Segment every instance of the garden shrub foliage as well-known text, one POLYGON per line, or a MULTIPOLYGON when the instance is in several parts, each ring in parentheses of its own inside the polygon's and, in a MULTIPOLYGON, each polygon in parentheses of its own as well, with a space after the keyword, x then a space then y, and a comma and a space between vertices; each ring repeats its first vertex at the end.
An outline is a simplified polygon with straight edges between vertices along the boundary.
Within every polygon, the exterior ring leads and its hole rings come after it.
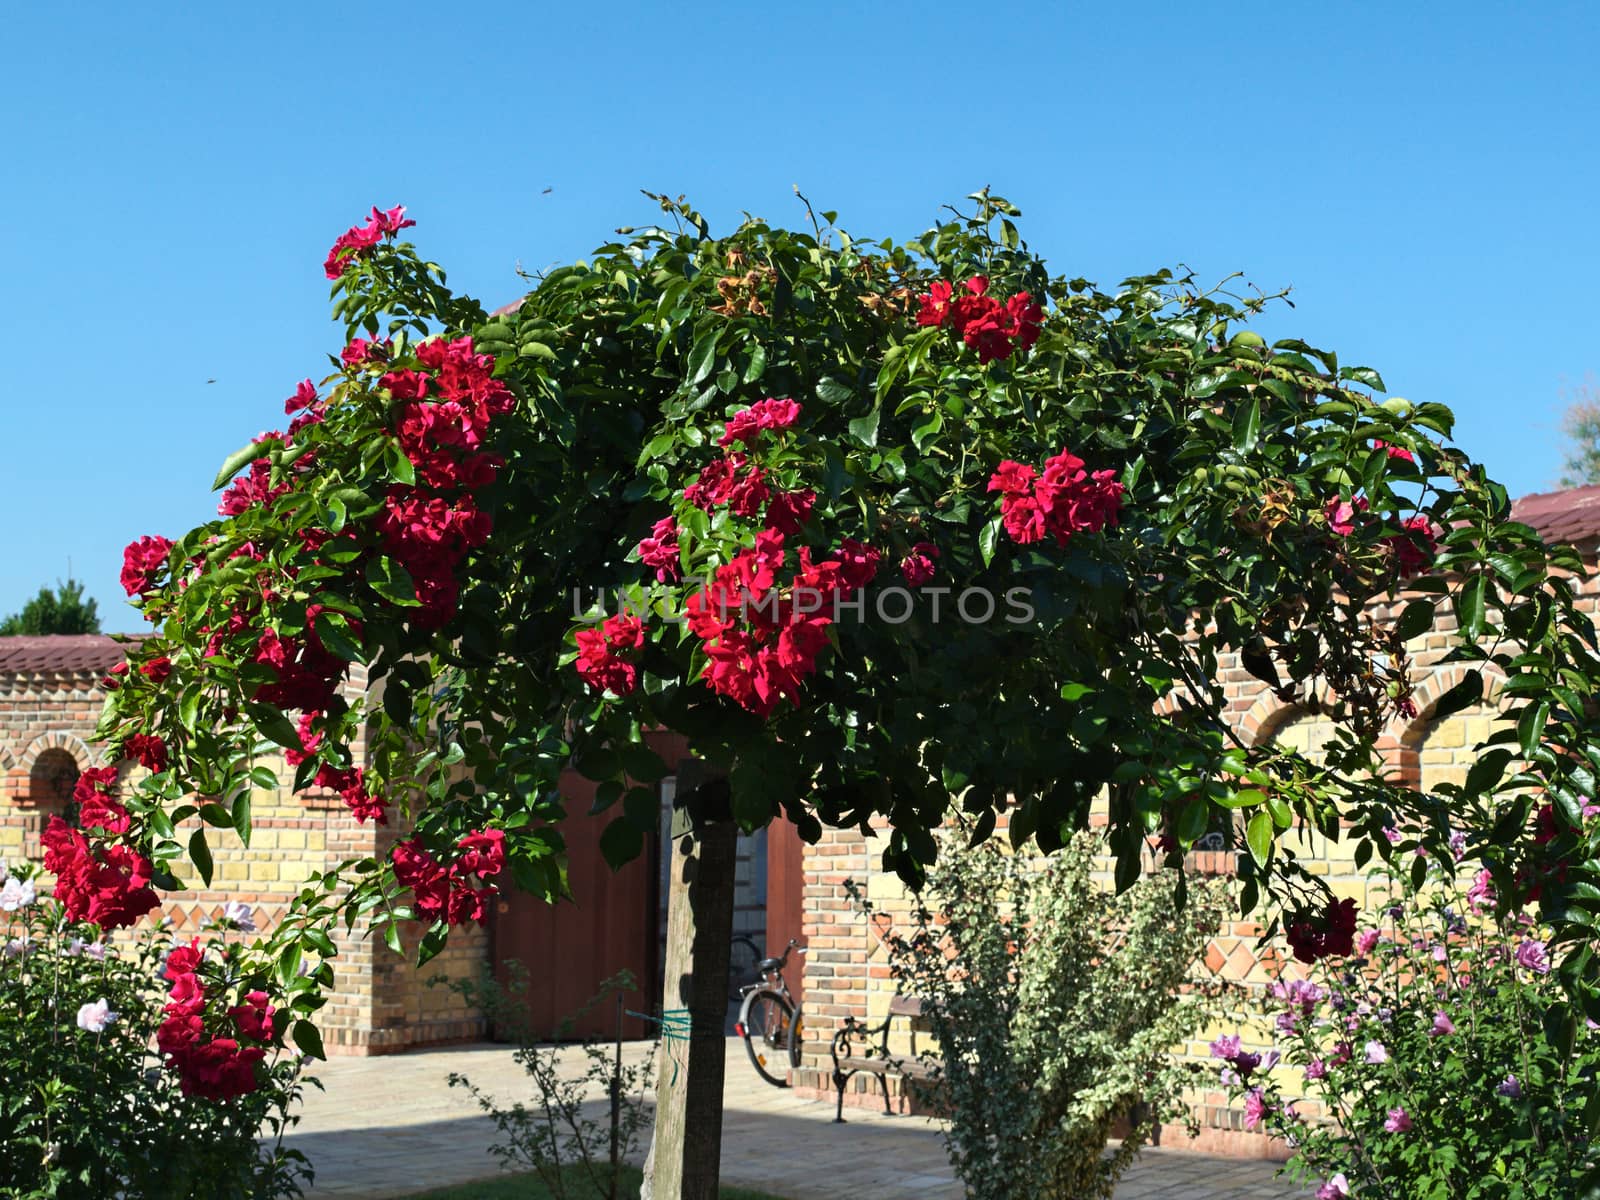
POLYGON ((1293 1172, 1316 1187, 1319 1200, 1525 1200, 1593 1195, 1584 1181, 1595 1166, 1593 1131, 1600 1120, 1600 1036, 1588 1025, 1548 1027, 1561 991, 1550 969, 1548 931, 1523 918, 1500 916, 1488 873, 1457 879, 1450 862, 1425 864, 1423 887, 1405 870, 1386 865, 1372 873, 1372 895, 1384 900, 1356 936, 1351 957, 1284 974, 1261 999, 1275 1044, 1252 1051, 1233 1034, 1212 1045, 1233 1098, 1242 1103, 1245 1124, 1283 1138, 1296 1148, 1293 1172), (1311 1121, 1296 1110, 1295 1093, 1319 1100, 1330 1119, 1311 1121))
POLYGON ((553 897, 563 889, 558 777, 569 766, 596 781, 613 863, 637 854, 657 821, 654 782, 670 769, 643 743, 643 728, 672 728, 727 777, 734 816, 747 829, 786 816, 805 834, 887 820, 886 864, 914 882, 934 857, 934 831, 959 807, 986 837, 1004 809, 1012 841, 1058 850, 1106 794, 1119 886, 1135 880, 1147 839, 1164 832, 1171 861, 1217 825, 1240 831, 1243 908, 1330 951, 1343 937, 1326 889, 1277 840, 1297 822, 1363 846, 1402 816, 1439 847, 1449 820, 1489 833, 1473 849, 1509 909, 1541 904, 1573 1002, 1552 1023, 1600 1016, 1600 960, 1585 952, 1600 893, 1593 862, 1595 630, 1573 602, 1579 559, 1510 521, 1506 493, 1451 444, 1448 408, 1383 398, 1379 374, 1295 338, 1268 345, 1246 326, 1270 298, 1161 271, 1106 290, 1050 270, 1021 240, 1015 207, 986 191, 909 242, 850 237, 827 212, 799 232, 752 218, 720 238, 685 201, 656 197, 665 225, 625 231, 586 260, 542 274, 518 306, 496 313, 457 293, 410 242, 404 210, 377 211, 342 237, 326 263, 343 336, 323 378, 302 381, 284 405, 290 420, 223 463, 219 518, 173 539, 150 534, 127 548, 123 582, 154 628, 118 675, 100 733, 151 769, 72 858, 116 913, 211 867, 205 831, 176 835, 187 816, 249 836, 251 783, 271 784, 265 749, 286 750, 298 785, 335 789, 360 821, 406 809, 416 829, 391 858, 351 860, 312 877, 254 956, 302 1032, 322 989, 296 975, 302 954, 327 954, 332 923, 363 918, 398 948, 398 923, 421 920, 425 958, 504 881, 553 897), (1406 643, 1446 608, 1467 678, 1438 703, 1438 716, 1476 701, 1498 674, 1512 721, 1464 783, 1427 796, 1385 778, 1375 745, 1393 715, 1415 712, 1406 643), (1322 765, 1281 747, 1236 744, 1216 674, 1222 652, 1234 651, 1288 703, 1330 696, 1340 740, 1322 765), (575 614, 573 588, 625 594, 631 611, 575 614), (358 661, 375 686, 354 700, 340 686, 358 661))
POLYGON ((641 1136, 652 1121, 643 1096, 651 1087, 656 1056, 653 1050, 638 1060, 619 1061, 615 1047, 592 1037, 572 1046, 575 1024, 593 1009, 609 1007, 617 998, 637 991, 637 984, 627 970, 603 982, 597 995, 579 1012, 563 1019, 552 1038, 529 1023, 526 997, 529 973, 522 963, 510 959, 506 985, 493 979, 452 981, 449 986, 460 993, 493 1024, 499 1038, 515 1042, 514 1059, 524 1067, 534 1091, 531 1103, 518 1100, 505 1104, 457 1071, 448 1075, 449 1086, 464 1088, 493 1122, 501 1139, 489 1148, 505 1170, 533 1170, 554 1199, 617 1196, 641 1136), (581 1051, 583 1071, 574 1073, 563 1062, 581 1051), (611 1103, 616 1105, 617 1123, 611 1124, 611 1103))
POLYGON ((1215 1012, 1216 995, 1198 988, 1179 998, 1228 899, 1220 883, 1191 888, 1185 905, 1176 902, 1176 871, 1159 872, 1118 896, 1093 881, 1098 838, 1080 833, 1042 864, 989 841, 969 849, 948 838, 908 922, 896 923, 856 897, 884 939, 897 991, 921 998, 933 1042, 923 1056, 934 1072, 924 1098, 942 1115, 951 1162, 973 1200, 1009 1200, 1021 1196, 1068 1200, 1107 1197, 1159 1123, 1185 1116, 1179 1090, 1197 1081, 1193 1064, 1178 1064, 1170 1052, 1215 1012), (1129 1130, 1114 1152, 1105 1154, 1108 1140, 1124 1124, 1129 1130))
MULTIPOLYGON (((235 924, 227 921, 210 936, 179 943, 163 925, 107 942, 96 925, 68 922, 59 903, 43 895, 21 867, 12 895, 1 894, 0 937, 0 1195, 27 1200, 274 1200, 298 1195, 313 1173, 303 1154, 282 1146, 282 1136, 299 1118, 291 1113, 305 1083, 298 1054, 272 1051, 247 1064, 248 1094, 221 1100, 217 1090, 187 1085, 162 1067, 154 1042, 179 979, 196 976, 179 970, 182 952, 205 957, 197 966, 218 993, 246 1006, 252 980, 238 939, 221 936, 235 924)), ((257 1030, 257 1046, 272 1042, 272 1030, 257 1030)))

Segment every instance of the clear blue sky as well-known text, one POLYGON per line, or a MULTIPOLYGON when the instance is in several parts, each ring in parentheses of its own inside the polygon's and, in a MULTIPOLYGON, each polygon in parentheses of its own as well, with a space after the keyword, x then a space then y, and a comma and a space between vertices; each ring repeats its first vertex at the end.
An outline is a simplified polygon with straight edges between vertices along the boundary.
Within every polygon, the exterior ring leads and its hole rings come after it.
POLYGON ((225 454, 282 418, 281 400, 338 345, 320 264, 331 239, 375 204, 409 206, 418 242, 466 290, 494 302, 520 294, 516 270, 567 261, 652 213, 637 188, 686 192, 724 229, 745 209, 776 221, 801 220, 792 183, 855 232, 907 236, 929 225, 939 205, 989 183, 1025 210, 1024 235, 1057 269, 1108 282, 1178 261, 1211 278, 1239 269, 1266 290, 1292 284, 1297 305, 1266 332, 1299 336, 1383 371, 1392 393, 1454 406, 1460 440, 1517 493, 1549 487, 1559 471, 1561 390, 1598 371, 1600 6, 1585 3, 1045 4, 524 3, 234 6, 11 5, 0 55, 0 257, 6 273, 0 316, 14 358, 0 389, 0 614, 72 569, 99 600, 108 630, 139 628, 117 585, 121 546, 142 533, 178 534, 214 510, 208 483, 225 454))

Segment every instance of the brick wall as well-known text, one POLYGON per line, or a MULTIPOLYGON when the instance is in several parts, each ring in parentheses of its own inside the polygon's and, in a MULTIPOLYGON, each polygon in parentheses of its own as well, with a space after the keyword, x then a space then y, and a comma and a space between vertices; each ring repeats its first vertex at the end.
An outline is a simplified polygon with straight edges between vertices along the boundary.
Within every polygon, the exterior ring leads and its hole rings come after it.
MULTIPOLYGON (((262 761, 279 777, 277 786, 252 790, 252 843, 246 849, 232 830, 207 829, 215 864, 211 887, 167 894, 161 911, 182 931, 198 930, 202 921, 218 917, 229 900, 246 903, 263 932, 271 929, 308 876, 348 859, 385 855, 403 831, 357 823, 336 795, 291 792, 292 772, 278 754, 262 761)), ((478 974, 489 958, 489 941, 482 930, 456 930, 446 951, 421 970, 392 952, 359 921, 353 933, 336 936, 335 987, 318 1020, 329 1053, 378 1053, 433 1042, 482 1037, 487 1024, 456 992, 426 982, 434 976, 462 977, 478 974)), ((104 764, 104 749, 91 741, 104 699, 97 672, 44 672, 0 674, 0 859, 40 858, 39 836, 50 815, 63 811, 71 791, 55 785, 64 764, 77 771, 104 764)), ((359 667, 348 686, 356 692, 366 685, 359 667)), ((419 932, 412 931, 405 946, 413 955, 419 932)), ((124 780, 140 769, 123 763, 124 780)))
MULTIPOLYGON (((892 917, 907 912, 910 899, 896 877, 881 870, 882 831, 831 830, 804 851, 805 929, 812 948, 806 967, 807 1054, 794 1082, 803 1095, 831 1096, 829 1038, 846 1015, 880 1022, 895 988, 880 943, 851 903, 843 881, 856 879, 878 910, 892 917)), ((1487 701, 1440 721, 1431 716, 1438 699, 1465 675, 1466 665, 1443 662, 1456 627, 1453 616, 1443 611, 1435 627, 1410 643, 1417 718, 1395 717, 1379 743, 1389 775, 1428 790, 1445 781, 1462 782, 1481 745, 1498 723, 1493 667, 1486 669, 1487 701)), ((1282 743, 1318 759, 1334 728, 1327 718, 1283 704, 1235 659, 1223 658, 1218 671, 1235 729, 1246 744, 1282 743)), ((1233 920, 1209 943, 1197 971, 1242 985, 1257 996, 1281 973, 1299 970, 1282 941, 1258 947, 1262 928, 1251 920, 1233 920)), ((1284 842, 1340 897, 1354 897, 1364 910, 1377 904, 1353 858, 1354 843, 1292 830, 1284 842)), ((1242 1129, 1242 1114, 1229 1108, 1221 1089, 1192 1094, 1203 1129, 1199 1148, 1246 1157, 1286 1157, 1288 1149, 1242 1129)), ((1196 1060, 1209 1060, 1208 1042, 1222 1032, 1243 1032, 1250 1049, 1270 1048, 1270 1025, 1241 1028, 1233 1019, 1201 1031, 1181 1052, 1196 1060)), ((1232 853, 1198 852, 1189 856, 1187 869, 1201 874, 1231 876, 1232 853)), ((853 1080, 847 1103, 880 1104, 876 1081, 864 1075, 853 1080)), ((1592 614, 1600 610, 1600 577, 1585 582, 1580 607, 1592 614)), ((1375 607, 1373 619, 1387 622, 1399 614, 1399 605, 1375 607)), ((1298 1082, 1285 1067, 1279 1081, 1292 1093, 1298 1082)), ((1183 1140, 1180 1128, 1163 1131, 1167 1144, 1183 1140)), ((1315 1103, 1304 1102, 1299 1110, 1317 1116, 1315 1103)), ((1102 877, 1110 887, 1110 862, 1102 877)), ((1595 560, 1592 543, 1585 554, 1595 560)))

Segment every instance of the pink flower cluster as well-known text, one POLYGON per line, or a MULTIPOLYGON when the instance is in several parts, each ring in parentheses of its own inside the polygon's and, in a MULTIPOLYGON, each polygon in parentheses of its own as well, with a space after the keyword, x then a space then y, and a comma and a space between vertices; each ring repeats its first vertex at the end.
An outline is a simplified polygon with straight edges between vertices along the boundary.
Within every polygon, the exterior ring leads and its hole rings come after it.
MULTIPOLYGON (((348 666, 347 662, 327 649, 316 632, 315 620, 326 609, 320 604, 307 605, 305 630, 297 635, 284 635, 271 628, 264 629, 257 637, 252 661, 271 670, 274 680, 259 686, 254 693, 254 699, 286 709, 323 710, 329 705, 348 666)), ((220 650, 221 635, 213 635, 213 640, 220 650)), ((359 633, 359 622, 351 620, 351 627, 359 633)))
POLYGON ((78 807, 78 825, 85 830, 100 829, 110 835, 119 835, 127 832, 131 824, 129 814, 112 795, 117 783, 118 772, 114 766, 85 769, 79 776, 74 788, 73 801, 78 807))
POLYGON ((452 925, 484 920, 487 914, 487 899, 497 893, 497 887, 488 881, 499 874, 505 866, 504 833, 496 828, 467 833, 456 845, 458 853, 454 863, 446 869, 416 838, 397 844, 391 852, 397 882, 413 891, 415 911, 419 917, 434 921, 443 920, 452 925), (484 886, 472 886, 474 879, 484 886))
POLYGON ((1003 303, 988 293, 989 279, 975 274, 963 284, 960 293, 947 281, 934 281, 927 294, 921 297, 917 322, 920 326, 948 328, 979 354, 982 363, 1009 358, 1016 349, 1028 350, 1037 342, 1044 313, 1028 292, 1018 292, 1003 303))
POLYGON ((516 399, 503 382, 493 377, 494 357, 476 352, 469 336, 452 340, 432 339, 416 347, 416 358, 425 370, 391 370, 378 381, 395 399, 404 401, 398 413, 397 435, 421 482, 435 488, 461 487, 480 488, 492 482, 503 460, 482 448, 491 423, 513 409, 516 399))
POLYGON ((725 447, 735 442, 753 446, 762 430, 780 431, 793 427, 800 416, 800 406, 792 399, 767 398, 737 413, 727 421, 725 430, 719 441, 719 445, 725 447))
MULTIPOLYGON (((1437 556, 1439 531, 1430 519, 1418 514, 1400 521, 1402 533, 1388 535, 1379 542, 1391 555, 1399 577, 1403 579, 1413 578, 1430 568, 1437 556)), ((1331 532, 1341 537, 1350 537, 1371 510, 1366 497, 1356 495, 1347 500, 1337 497, 1331 498, 1324 504, 1324 514, 1331 532)), ((1391 454, 1398 449, 1401 455, 1409 457, 1410 452, 1390 446, 1391 454)))
POLYGON ((387 210, 380 210, 374 206, 368 220, 362 225, 353 226, 336 240, 325 259, 325 274, 328 279, 337 280, 356 260, 367 257, 384 238, 416 224, 413 220, 406 219, 404 205, 387 210))
POLYGON ((642 621, 626 614, 609 617, 599 629, 592 628, 580 629, 575 636, 579 649, 576 668, 581 678, 598 692, 610 692, 619 696, 629 695, 637 686, 638 672, 637 659, 646 641, 642 621))
MULTIPOLYGON (((314 785, 337 793, 361 824, 371 819, 380 825, 388 825, 386 801, 371 792, 361 767, 340 767, 327 763, 321 763, 314 778, 314 785)), ((324 747, 325 735, 313 726, 325 715, 320 711, 313 710, 302 713, 297 728, 300 748, 285 749, 285 760, 288 765, 297 767, 309 758, 313 757, 324 747)))
POLYGON ((514 397, 502 382, 493 378, 494 358, 476 352, 469 336, 452 340, 434 339, 417 346, 416 359, 423 369, 392 370, 379 383, 400 401, 396 437, 414 469, 419 484, 392 486, 376 523, 386 552, 402 565, 413 580, 421 607, 412 620, 422 628, 440 628, 456 615, 460 592, 457 570, 466 554, 489 539, 492 520, 478 508, 469 491, 492 483, 503 460, 483 447, 491 423, 514 407, 514 397), (450 497, 440 493, 468 489, 450 497))
POLYGON ((256 1065, 264 1059, 266 1051, 263 1045, 242 1045, 239 1038, 258 1043, 270 1042, 274 1036, 273 1019, 276 1011, 265 992, 254 990, 243 996, 244 1002, 227 1010, 240 1038, 208 1037, 205 1022, 207 991, 199 973, 204 954, 198 943, 176 948, 168 955, 165 974, 170 984, 170 996, 164 1008, 164 1019, 157 1031, 157 1045, 169 1068, 177 1071, 184 1094, 222 1102, 255 1091, 258 1085, 256 1065))
POLYGON ((124 551, 124 561, 120 580, 129 596, 141 595, 151 590, 155 585, 157 577, 166 565, 173 543, 167 538, 144 536, 129 544, 124 551))
POLYGON ((455 571, 469 551, 485 543, 491 533, 491 517, 480 511, 470 493, 450 500, 399 484, 391 489, 376 523, 385 551, 404 567, 412 579, 420 606, 412 620, 421 628, 440 628, 456 614, 461 589, 455 571))
POLYGON ((1031 466, 1007 459, 1001 462, 989 481, 988 491, 1002 493, 1001 510, 1003 526, 1014 541, 1025 545, 1039 541, 1048 533, 1062 546, 1076 533, 1094 533, 1117 526, 1125 489, 1112 469, 1086 473, 1084 461, 1064 449, 1046 460, 1042 474, 1031 466))
POLYGON ((1358 913, 1355 900, 1347 899, 1330 902, 1319 916, 1301 912, 1288 921, 1286 935, 1297 959, 1310 964, 1324 957, 1349 955, 1353 952, 1358 913))
POLYGON ((756 544, 717 570, 708 585, 690 597, 686 607, 690 629, 702 641, 707 660, 702 676, 712 689, 765 719, 786 699, 797 704, 803 680, 815 672, 817 659, 826 646, 836 600, 865 586, 875 577, 881 557, 876 549, 848 539, 826 560, 814 561, 809 548, 802 546, 787 591, 779 583, 788 566, 784 532, 768 528, 757 535, 756 544))
POLYGON ((677 580, 681 575, 681 564, 678 537, 679 531, 675 518, 669 515, 654 524, 650 535, 639 542, 638 549, 640 560, 643 564, 654 569, 657 581, 665 583, 677 580))
MULTIPOLYGON (((52 815, 42 837, 45 869, 56 875, 55 895, 70 921, 90 921, 108 930, 130 925, 160 903, 151 885, 153 867, 149 860, 127 847, 118 845, 92 846, 86 835, 52 815)), ((105 802, 105 817, 126 832, 127 812, 113 801, 105 802)))

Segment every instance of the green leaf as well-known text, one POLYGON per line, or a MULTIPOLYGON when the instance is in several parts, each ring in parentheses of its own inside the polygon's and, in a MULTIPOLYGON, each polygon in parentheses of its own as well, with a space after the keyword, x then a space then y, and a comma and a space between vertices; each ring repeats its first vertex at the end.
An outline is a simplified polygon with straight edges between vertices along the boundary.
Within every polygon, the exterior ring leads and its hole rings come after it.
POLYGON ((415 484, 415 471, 414 466, 398 443, 391 443, 386 452, 386 461, 388 465, 390 477, 397 482, 409 486, 415 484))
POLYGON ((997 516, 984 525, 980 531, 978 539, 980 552, 985 566, 989 566, 992 562, 996 549, 999 532, 1002 526, 1001 518, 997 516))
POLYGON ((1483 574, 1475 574, 1468 578, 1454 598, 1454 606, 1462 637, 1474 642, 1481 636, 1484 625, 1487 576, 1483 574))
MULTIPOLYGON (((1266 803, 1267 797, 1262 790, 1250 788, 1217 797, 1218 802, 1226 807, 1233 808, 1252 807, 1266 803)), ((1270 815, 1268 819, 1270 825, 1270 815)))
POLYGON ((224 461, 213 483, 213 491, 223 489, 241 469, 249 463, 268 454, 268 444, 252 442, 229 455, 224 461))
POLYGON ((619 744, 616 748, 624 770, 629 778, 637 782, 654 783, 669 774, 671 769, 656 752, 643 742, 619 744))
POLYGON ((203 822, 214 827, 232 828, 233 822, 232 816, 228 809, 215 802, 209 802, 200 806, 199 815, 203 822))
POLYGON ((1274 837, 1274 820, 1268 811, 1259 811, 1251 818, 1246 831, 1246 841, 1252 855, 1258 865, 1265 866, 1270 856, 1274 837))
POLYGON ((293 1039, 304 1055, 321 1060, 326 1058, 320 1033, 312 1023, 305 1019, 298 1019, 293 1026, 293 1039))
POLYGON ((252 802, 250 790, 246 789, 236 797, 233 804, 232 825, 245 847, 249 846, 253 829, 252 820, 252 802))
POLYGON ((1433 720, 1441 720, 1479 702, 1483 696, 1483 678, 1478 669, 1472 667, 1461 681, 1442 695, 1434 707, 1433 720))
POLYGON ((1525 757, 1531 755, 1539 743, 1550 712, 1551 706, 1549 700, 1539 700, 1527 706, 1519 720, 1517 727, 1519 744, 1525 757))
POLYGON ((704 332, 693 345, 686 366, 689 386, 696 386, 710 376, 715 364, 717 347, 721 326, 713 325, 704 332))
POLYGON ((1396 624, 1396 636, 1403 641, 1408 641, 1430 630, 1435 620, 1435 603, 1427 599, 1419 599, 1413 601, 1406 606, 1396 624))
POLYGON ((196 867, 203 881, 208 888, 211 884, 213 871, 213 862, 203 827, 195 830, 189 841, 189 857, 196 867))
POLYGON ((1248 404, 1240 406, 1235 412, 1232 427, 1232 432, 1235 448, 1242 453, 1248 453, 1254 450, 1258 440, 1261 415, 1260 391, 1253 393, 1248 404))
POLYGON ((245 704, 245 711, 260 734, 283 747, 299 750, 302 746, 296 727, 281 710, 265 703, 253 701, 245 704))
POLYGON ((375 593, 394 604, 410 607, 420 605, 413 580, 405 568, 387 556, 379 555, 368 562, 365 572, 366 581, 375 593))
POLYGON ((1468 773, 1463 786, 1464 791, 1470 795, 1476 795, 1491 789, 1498 784, 1513 753, 1502 746, 1488 750, 1476 759, 1468 773))
POLYGON ((337 657, 349 661, 363 663, 367 661, 365 654, 355 641, 350 626, 344 617, 334 612, 324 611, 317 615, 314 625, 315 632, 326 649, 337 657))
POLYGON ((1177 827, 1177 836, 1184 846, 1191 846, 1208 832, 1211 816, 1211 806, 1204 796, 1195 795, 1190 798, 1180 812, 1177 827))
POLYGON ((182 694, 179 703, 179 722, 185 730, 191 733, 195 732, 199 705, 202 698, 202 692, 198 686, 190 684, 182 694))
POLYGON ((1386 388, 1381 376, 1378 372, 1370 368, 1357 366, 1343 369, 1339 372, 1339 380, 1368 387, 1378 392, 1386 392, 1386 388))
POLYGON ((613 869, 617 869, 636 858, 641 853, 644 842, 644 834, 635 824, 624 816, 614 820, 603 830, 600 839, 600 848, 607 862, 613 869))
POLYGON ((768 358, 766 349, 761 343, 757 342, 750 347, 750 358, 742 376, 742 383, 751 384, 759 380, 766 370, 768 358))
POLYGON ((848 424, 850 434, 863 445, 869 448, 876 448, 881 410, 875 406, 870 412, 863 416, 851 420, 848 424))

